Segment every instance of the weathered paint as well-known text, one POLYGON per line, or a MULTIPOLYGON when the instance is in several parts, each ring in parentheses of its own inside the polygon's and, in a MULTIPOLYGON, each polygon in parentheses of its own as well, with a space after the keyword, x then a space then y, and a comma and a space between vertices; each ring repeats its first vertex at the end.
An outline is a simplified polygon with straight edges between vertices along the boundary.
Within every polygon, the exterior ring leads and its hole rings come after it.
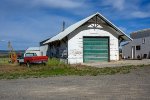
POLYGON ((91 37, 87 36, 86 38, 84 35, 83 40, 83 59, 84 63, 89 62, 100 62, 109 61, 109 37, 100 37, 102 36, 98 37, 99 36, 93 37, 93 36, 91 37))
POLYGON ((40 46, 40 50, 41 56, 46 56, 47 54, 48 49, 48 45, 42 45, 44 46, 40 46))
POLYGON ((89 18, 85 19, 84 19, 72 25, 65 30, 54 37, 49 39, 47 42, 43 42, 47 44, 48 44, 48 53, 49 57, 55 57, 60 59, 64 59, 70 64, 83 63, 83 37, 108 37, 109 39, 109 45, 108 43, 109 49, 109 54, 108 56, 110 61, 115 61, 119 60, 119 45, 122 40, 122 39, 126 41, 127 40, 132 40, 127 36, 122 32, 122 31, 115 27, 113 27, 114 25, 107 21, 102 17, 98 16, 100 15, 96 15, 89 18), (102 21, 101 17, 102 18, 104 19, 102 21))
POLYGON ((101 37, 105 36, 110 38, 110 44, 109 42, 110 48, 109 48, 110 50, 110 60, 119 60, 119 52, 118 41, 118 37, 115 33, 115 31, 111 30, 112 29, 107 26, 103 25, 104 26, 100 25, 99 26, 95 28, 94 26, 93 28, 93 25, 87 23, 87 24, 84 25, 80 27, 71 33, 69 34, 68 39, 68 63, 72 64, 77 63, 83 63, 83 37, 86 36, 103 36, 101 37))

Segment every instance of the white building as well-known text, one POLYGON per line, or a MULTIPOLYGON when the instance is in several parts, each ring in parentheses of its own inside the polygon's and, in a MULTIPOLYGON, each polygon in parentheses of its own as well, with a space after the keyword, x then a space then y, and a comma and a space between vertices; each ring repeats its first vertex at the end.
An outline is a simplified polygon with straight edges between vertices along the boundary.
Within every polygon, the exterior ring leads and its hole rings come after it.
POLYGON ((122 31, 113 24, 103 16, 99 13, 96 13, 72 25, 66 29, 55 36, 43 42, 41 42, 41 45, 49 46, 46 52, 49 57, 56 57, 65 60, 67 63, 72 64, 81 63, 92 62, 111 61, 115 61, 119 60, 119 46, 122 41, 129 41, 132 39, 129 37, 122 31))
POLYGON ((128 44, 123 45, 123 50, 122 48, 123 52, 123 56, 124 58, 135 59, 144 59, 142 58, 147 59, 145 58, 149 59, 150 57, 150 29, 146 29, 138 31, 137 31, 130 34, 131 38, 133 38, 133 41, 126 43, 128 44))

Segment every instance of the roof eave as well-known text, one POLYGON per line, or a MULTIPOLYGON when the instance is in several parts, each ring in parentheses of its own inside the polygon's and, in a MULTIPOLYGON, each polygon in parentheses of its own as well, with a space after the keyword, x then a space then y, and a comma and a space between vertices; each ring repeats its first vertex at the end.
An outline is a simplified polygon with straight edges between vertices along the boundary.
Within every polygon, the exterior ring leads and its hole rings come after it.
MULTIPOLYGON (((124 37, 124 40, 128 41, 132 41, 132 39, 122 31, 108 20, 102 15, 101 14, 97 12, 97 13, 90 16, 89 17, 89 18, 80 25, 77 27, 75 28, 77 29, 78 28, 86 22, 95 16, 97 16, 97 15, 109 25, 117 31, 123 35, 127 36, 126 37, 126 40, 124 37)), ((58 37, 56 34, 56 36, 53 41, 53 38, 51 41, 51 39, 47 41, 44 43, 42 44, 47 44, 51 42, 59 41, 65 37, 66 36, 62 37, 58 37)), ((75 29, 71 30, 74 31, 75 29)), ((70 31, 68 34, 71 33, 70 31)), ((83 18, 83 20, 84 20, 84 19, 83 18)))
POLYGON ((96 16, 97 15, 99 15, 103 20, 107 22, 107 24, 110 24, 111 26, 112 27, 117 31, 122 34, 126 36, 128 39, 127 41, 132 41, 132 39, 121 30, 116 26, 104 17, 104 16, 97 12, 96 16))

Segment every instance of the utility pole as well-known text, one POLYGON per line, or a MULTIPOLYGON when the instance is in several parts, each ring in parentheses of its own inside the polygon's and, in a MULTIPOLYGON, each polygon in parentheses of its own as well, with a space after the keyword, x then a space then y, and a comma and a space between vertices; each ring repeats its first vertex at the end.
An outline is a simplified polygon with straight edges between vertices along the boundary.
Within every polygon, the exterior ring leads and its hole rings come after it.
POLYGON ((10 41, 8 41, 8 45, 9 55, 10 60, 8 61, 12 63, 17 62, 17 56, 12 46, 10 41))

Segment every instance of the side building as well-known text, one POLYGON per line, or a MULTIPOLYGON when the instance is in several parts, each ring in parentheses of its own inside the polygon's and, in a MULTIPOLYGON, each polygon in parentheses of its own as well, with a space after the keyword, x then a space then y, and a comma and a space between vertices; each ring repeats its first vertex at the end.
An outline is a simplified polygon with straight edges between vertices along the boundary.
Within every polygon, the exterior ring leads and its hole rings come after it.
POLYGON ((50 55, 49 45, 48 44, 44 44, 46 41, 50 39, 49 37, 48 39, 46 39, 42 41, 39 43, 40 47, 41 55, 44 56, 50 56, 49 53, 50 55))
POLYGON ((65 61, 66 62, 70 64, 82 63, 93 62, 113 61, 115 61, 119 60, 119 46, 121 42, 125 41, 129 41, 133 40, 129 37, 122 31, 113 24, 103 16, 99 13, 96 13, 70 26, 66 29, 55 36, 49 39, 42 44, 41 45, 41 46, 46 45, 48 46, 48 48, 46 52, 49 57, 55 57, 65 61))
POLYGON ((130 37, 133 38, 133 41, 126 43, 128 44, 123 45, 122 50, 123 54, 123 58, 130 59, 150 59, 150 29, 143 29, 145 30, 140 30, 132 33, 131 32, 130 37))

